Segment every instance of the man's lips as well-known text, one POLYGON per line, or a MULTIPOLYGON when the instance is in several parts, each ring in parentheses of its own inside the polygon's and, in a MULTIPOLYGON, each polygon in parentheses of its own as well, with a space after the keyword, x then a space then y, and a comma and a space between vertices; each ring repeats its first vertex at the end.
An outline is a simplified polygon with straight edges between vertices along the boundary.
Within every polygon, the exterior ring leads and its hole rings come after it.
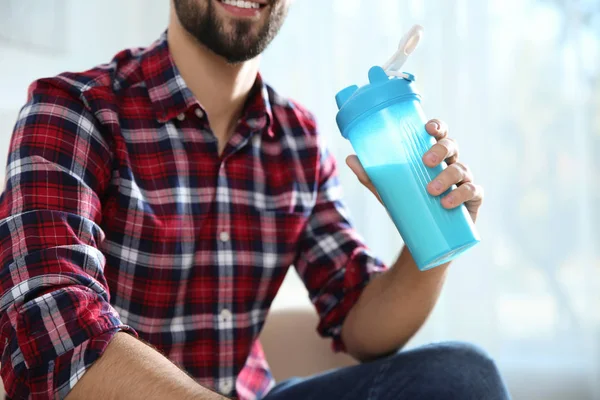
POLYGON ((217 0, 220 5, 228 12, 233 15, 239 17, 255 17, 259 15, 262 10, 269 4, 263 0, 217 0))

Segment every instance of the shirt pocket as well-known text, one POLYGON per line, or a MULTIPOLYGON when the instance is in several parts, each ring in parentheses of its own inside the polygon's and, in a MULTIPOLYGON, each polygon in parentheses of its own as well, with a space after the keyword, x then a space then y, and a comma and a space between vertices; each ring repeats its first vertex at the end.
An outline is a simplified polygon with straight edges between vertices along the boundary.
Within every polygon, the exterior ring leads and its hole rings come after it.
POLYGON ((233 229, 241 233, 240 237, 249 239, 252 247, 260 252, 262 259, 260 264, 269 268, 280 267, 287 268, 294 262, 300 239, 312 212, 316 198, 316 194, 312 188, 302 182, 288 166, 271 165, 264 169, 264 180, 255 181, 252 192, 245 192, 249 197, 247 212, 233 212, 240 220, 240 224, 234 224, 233 229))

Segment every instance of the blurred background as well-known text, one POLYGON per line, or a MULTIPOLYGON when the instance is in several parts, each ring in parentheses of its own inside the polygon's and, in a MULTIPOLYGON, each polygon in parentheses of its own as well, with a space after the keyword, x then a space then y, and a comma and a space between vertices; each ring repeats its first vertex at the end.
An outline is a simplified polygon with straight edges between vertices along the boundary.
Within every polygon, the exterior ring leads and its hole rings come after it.
MULTIPOLYGON (((444 293, 430 320, 408 346, 449 339, 472 341, 487 349, 498 361, 515 399, 600 399, 600 190, 595 157, 600 149, 600 1, 587 0, 296 0, 280 35, 264 55, 262 74, 278 91, 301 102, 317 115, 322 135, 339 161, 342 182, 355 224, 368 243, 388 264, 394 260, 403 242, 381 206, 365 191, 342 161, 352 151, 335 126, 334 94, 348 84, 364 84, 369 66, 383 63, 393 53, 402 34, 416 22, 425 26, 425 38, 404 69, 416 75, 428 115, 446 120, 461 147, 463 157, 486 190, 486 201, 478 224, 484 242, 453 264, 444 293)), ((109 60, 121 48, 147 46, 166 28, 169 0, 0 0, 0 176, 2 183, 8 143, 18 110, 26 100, 26 89, 33 79, 66 71, 84 70, 109 60)), ((275 304, 275 309, 299 309, 311 307, 304 289, 292 270, 275 304)))

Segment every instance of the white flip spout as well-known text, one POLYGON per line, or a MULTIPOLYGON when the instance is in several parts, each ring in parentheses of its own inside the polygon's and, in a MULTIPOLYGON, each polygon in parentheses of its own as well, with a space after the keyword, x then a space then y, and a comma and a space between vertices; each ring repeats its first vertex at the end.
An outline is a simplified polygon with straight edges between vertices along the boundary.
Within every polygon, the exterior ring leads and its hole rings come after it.
POLYGON ((411 55, 418 45, 423 35, 424 29, 421 25, 414 25, 403 37, 400 41, 397 51, 393 55, 382 67, 389 76, 393 76, 404 77, 404 74, 400 70, 407 60, 410 55, 411 55))

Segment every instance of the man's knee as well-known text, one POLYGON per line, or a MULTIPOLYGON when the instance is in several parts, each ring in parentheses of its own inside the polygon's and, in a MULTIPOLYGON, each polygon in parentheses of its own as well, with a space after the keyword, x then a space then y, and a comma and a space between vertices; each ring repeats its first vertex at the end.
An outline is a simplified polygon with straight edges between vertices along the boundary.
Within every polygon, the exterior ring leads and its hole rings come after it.
POLYGON ((442 363, 446 366, 460 367, 464 370, 467 365, 472 372, 480 371, 481 373, 498 374, 498 370, 494 360, 481 348, 473 344, 462 342, 447 342, 436 345, 432 345, 433 358, 439 358, 442 363))
POLYGON ((475 399, 503 400, 509 398, 498 369, 493 359, 484 351, 478 347, 470 344, 458 342, 449 342, 430 345, 403 353, 399 353, 395 358, 404 364, 408 363, 413 366, 411 373, 412 377, 412 387, 404 389, 426 396, 423 398, 459 398, 464 400, 475 399))

